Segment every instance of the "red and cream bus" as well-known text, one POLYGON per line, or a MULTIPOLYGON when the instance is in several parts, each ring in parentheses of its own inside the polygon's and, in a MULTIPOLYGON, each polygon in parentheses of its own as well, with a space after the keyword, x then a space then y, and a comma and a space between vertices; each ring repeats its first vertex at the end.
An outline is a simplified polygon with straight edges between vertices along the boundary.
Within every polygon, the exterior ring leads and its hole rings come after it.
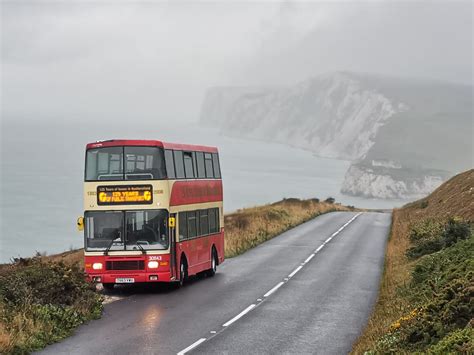
POLYGON ((188 276, 203 272, 211 276, 215 274, 217 266, 224 261, 223 192, 218 152, 216 147, 166 143, 152 140, 110 140, 87 144, 86 150, 84 196, 84 216, 78 219, 79 228, 84 230, 85 271, 91 281, 102 284, 107 290, 120 283, 173 282, 182 285, 188 276))

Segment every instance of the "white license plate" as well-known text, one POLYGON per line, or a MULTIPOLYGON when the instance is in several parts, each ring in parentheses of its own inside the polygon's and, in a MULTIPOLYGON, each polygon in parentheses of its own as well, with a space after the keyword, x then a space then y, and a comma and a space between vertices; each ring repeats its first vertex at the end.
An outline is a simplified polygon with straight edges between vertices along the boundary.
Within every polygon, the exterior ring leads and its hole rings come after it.
POLYGON ((135 279, 133 278, 116 278, 115 281, 115 283, 134 283, 135 281, 135 279))

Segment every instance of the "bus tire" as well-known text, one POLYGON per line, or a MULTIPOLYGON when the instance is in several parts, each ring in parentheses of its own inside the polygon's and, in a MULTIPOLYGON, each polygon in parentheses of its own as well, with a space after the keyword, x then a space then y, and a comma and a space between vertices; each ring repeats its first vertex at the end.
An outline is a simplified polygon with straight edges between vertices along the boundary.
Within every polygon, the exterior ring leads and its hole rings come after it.
POLYGON ((182 287, 185 283, 187 280, 188 274, 186 257, 184 255, 181 257, 180 266, 180 272, 179 287, 182 287))
POLYGON ((213 245, 211 253, 211 267, 208 271, 207 269, 207 275, 210 277, 214 276, 216 274, 218 262, 217 252, 213 245))
POLYGON ((104 289, 104 290, 109 291, 115 290, 114 289, 115 284, 113 283, 102 283, 102 285, 104 289))

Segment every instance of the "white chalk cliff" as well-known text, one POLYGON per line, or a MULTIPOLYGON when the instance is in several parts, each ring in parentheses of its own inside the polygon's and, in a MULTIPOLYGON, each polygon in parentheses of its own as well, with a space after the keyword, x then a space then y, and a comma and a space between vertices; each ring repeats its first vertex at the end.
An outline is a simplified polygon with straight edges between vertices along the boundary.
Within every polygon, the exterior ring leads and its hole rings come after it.
MULTIPOLYGON (((348 171, 342 189, 343 193, 383 198, 410 198, 426 195, 439 185, 454 170, 463 168, 467 162, 463 157, 455 167, 430 159, 428 165, 412 159, 410 152, 417 149, 418 131, 430 138, 423 125, 429 119, 439 120, 439 111, 453 112, 462 124, 467 124, 466 115, 472 115, 472 101, 470 108, 466 95, 472 87, 444 86, 433 83, 412 82, 344 72, 337 72, 323 75, 307 80, 291 87, 274 88, 244 87, 217 87, 209 90, 203 103, 200 120, 203 125, 218 127, 225 135, 283 143, 314 152, 317 156, 350 160, 355 162, 348 171), (407 136, 409 147, 394 148, 397 138, 402 140, 407 136), (434 175, 432 170, 428 174, 426 169, 438 169, 442 172, 434 175), (413 130, 405 128, 411 125, 415 126, 413 130)), ((427 150, 436 150, 436 144, 428 143, 427 150)), ((461 132, 458 138, 465 143, 466 139, 461 132)), ((428 157, 437 152, 422 152, 428 157)), ((449 119, 453 119, 452 115, 442 121, 442 125, 449 119)))

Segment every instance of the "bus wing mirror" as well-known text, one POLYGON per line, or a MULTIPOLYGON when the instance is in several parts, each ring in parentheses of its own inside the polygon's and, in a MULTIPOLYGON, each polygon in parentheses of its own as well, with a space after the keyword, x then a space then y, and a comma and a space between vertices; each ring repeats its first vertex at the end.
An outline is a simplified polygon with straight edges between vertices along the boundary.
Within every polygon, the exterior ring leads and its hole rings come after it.
POLYGON ((78 217, 77 222, 77 227, 78 231, 83 231, 84 229, 84 217, 80 216, 82 217, 78 217))

